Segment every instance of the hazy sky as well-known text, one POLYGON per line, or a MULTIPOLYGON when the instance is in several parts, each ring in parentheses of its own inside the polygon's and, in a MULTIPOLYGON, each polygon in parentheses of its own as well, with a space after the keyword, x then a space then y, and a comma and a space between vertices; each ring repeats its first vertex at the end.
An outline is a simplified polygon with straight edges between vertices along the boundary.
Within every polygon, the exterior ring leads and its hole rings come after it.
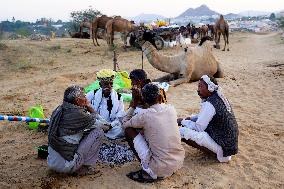
POLYGON ((232 13, 238 13, 242 11, 251 10, 274 12, 284 9, 284 0, 1 0, 0 5, 0 21, 10 19, 14 16, 17 19, 29 21, 34 21, 38 18, 44 17, 51 18, 55 20, 59 19, 66 20, 70 20, 70 12, 77 10, 87 9, 89 5, 107 15, 120 15, 126 17, 136 16, 141 13, 146 13, 159 14, 168 17, 176 17, 187 9, 190 8, 195 8, 205 3, 210 9, 223 14, 232 13))

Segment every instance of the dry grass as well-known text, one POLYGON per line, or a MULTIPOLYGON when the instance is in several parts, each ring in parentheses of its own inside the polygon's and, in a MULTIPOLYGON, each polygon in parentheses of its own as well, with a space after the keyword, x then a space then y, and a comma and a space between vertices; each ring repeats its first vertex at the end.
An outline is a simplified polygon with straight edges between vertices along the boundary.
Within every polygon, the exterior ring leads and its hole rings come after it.
POLYGON ((0 50, 5 50, 9 47, 8 46, 0 41, 0 50))

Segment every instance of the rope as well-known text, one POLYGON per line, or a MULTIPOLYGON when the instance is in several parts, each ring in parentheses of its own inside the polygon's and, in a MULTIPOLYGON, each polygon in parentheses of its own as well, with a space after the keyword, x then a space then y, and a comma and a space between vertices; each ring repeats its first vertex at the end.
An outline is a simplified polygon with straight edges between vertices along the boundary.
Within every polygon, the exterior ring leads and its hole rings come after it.
POLYGON ((14 116, 0 115, 0 120, 15 121, 33 122, 44 123, 49 123, 50 120, 49 119, 33 118, 21 116, 14 116))

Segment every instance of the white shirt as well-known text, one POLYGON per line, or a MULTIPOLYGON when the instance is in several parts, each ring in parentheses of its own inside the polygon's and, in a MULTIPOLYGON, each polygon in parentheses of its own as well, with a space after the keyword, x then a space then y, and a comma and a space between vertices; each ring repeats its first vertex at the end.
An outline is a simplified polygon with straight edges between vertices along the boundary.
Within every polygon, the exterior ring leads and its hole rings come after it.
MULTIPOLYGON (((112 120, 111 120, 110 116, 110 112, 108 110, 107 102, 108 98, 102 97, 100 104, 98 108, 99 109, 95 109, 106 121, 110 122, 114 121, 119 118, 124 116, 125 115, 124 108, 123 100, 124 99, 120 98, 118 106, 118 110, 116 114, 116 119, 112 120)), ((92 99, 93 101, 95 97, 94 91, 91 91, 86 94, 86 96, 87 100, 91 103, 92 99)), ((115 92, 114 90, 111 92, 115 92)))
POLYGON ((187 140, 189 139, 195 141, 198 145, 203 146, 217 154, 217 159, 221 162, 227 162, 231 160, 231 156, 223 157, 223 152, 222 147, 215 142, 208 134, 208 133, 204 131, 213 117, 216 113, 216 111, 213 105, 209 102, 206 101, 201 103, 201 109, 199 114, 190 116, 191 120, 182 120, 181 124, 184 126, 179 129, 180 131, 181 137, 186 139, 187 140))
POLYGON ((201 109, 199 114, 191 116, 191 120, 182 120, 181 124, 186 127, 200 132, 205 130, 215 114, 216 114, 216 111, 213 105, 209 102, 206 101, 201 103, 201 109), (192 120, 196 119, 197 118, 196 122, 192 120))

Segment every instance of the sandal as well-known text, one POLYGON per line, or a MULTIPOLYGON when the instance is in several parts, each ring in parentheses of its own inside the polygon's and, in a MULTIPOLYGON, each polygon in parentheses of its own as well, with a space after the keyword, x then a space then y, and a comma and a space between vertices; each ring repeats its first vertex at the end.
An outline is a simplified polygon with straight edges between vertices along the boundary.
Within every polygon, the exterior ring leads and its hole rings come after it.
POLYGON ((152 183, 161 179, 154 179, 146 172, 142 169, 140 170, 135 172, 131 172, 126 175, 129 178, 135 181, 142 183, 152 183))

